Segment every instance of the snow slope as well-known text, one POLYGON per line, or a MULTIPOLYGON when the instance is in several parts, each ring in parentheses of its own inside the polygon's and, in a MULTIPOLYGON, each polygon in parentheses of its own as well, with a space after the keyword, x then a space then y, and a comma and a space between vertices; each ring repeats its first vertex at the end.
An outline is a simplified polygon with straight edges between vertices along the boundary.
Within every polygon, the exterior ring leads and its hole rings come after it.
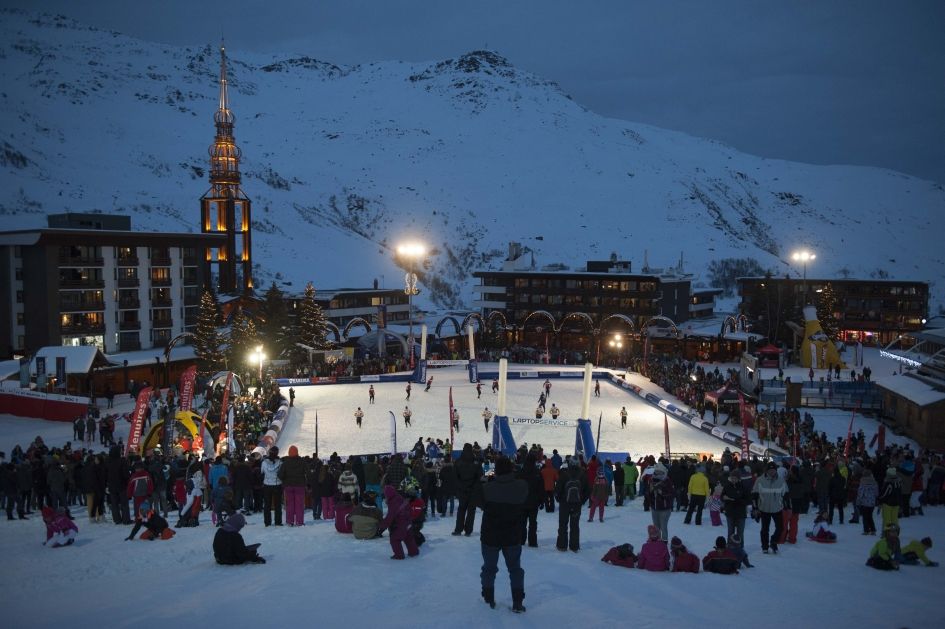
MULTIPOLYGON (((715 142, 630 122, 603 118, 581 107, 548 81, 519 70, 494 52, 478 51, 432 63, 381 62, 345 68, 298 54, 246 55, 235 41, 230 50, 230 98, 236 117, 236 138, 243 151, 243 188, 254 201, 254 243, 260 287, 273 278, 298 291, 310 279, 318 285, 368 286, 374 277, 396 287, 392 245, 411 236, 422 239, 434 248, 421 300, 455 307, 473 301, 471 271, 497 265, 509 240, 519 240, 536 252, 539 265, 558 262, 577 268, 615 252, 640 267, 645 249, 656 267, 674 264, 683 250, 690 268, 701 269, 714 258, 751 256, 779 274, 800 272, 788 265, 790 250, 803 244, 819 254, 810 276, 880 275, 937 282, 945 273, 945 259, 933 235, 945 231, 945 191, 941 185, 874 168, 808 165, 756 158, 715 142)), ((0 13, 0 116, 0 212, 8 229, 43 226, 47 212, 92 211, 131 214, 140 229, 197 231, 199 196, 207 189, 207 147, 212 140, 219 57, 213 45, 198 49, 161 46, 42 14, 4 11, 0 13)), ((935 286, 932 303, 945 301, 935 286)))

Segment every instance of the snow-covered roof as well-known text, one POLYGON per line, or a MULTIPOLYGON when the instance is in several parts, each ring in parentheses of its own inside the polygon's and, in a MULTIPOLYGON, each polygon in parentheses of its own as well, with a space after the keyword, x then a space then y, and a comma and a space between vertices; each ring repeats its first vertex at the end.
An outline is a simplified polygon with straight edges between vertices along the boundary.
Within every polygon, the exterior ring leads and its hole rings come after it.
MULTIPOLYGON (((128 366, 134 366, 155 363, 155 358, 159 359, 162 364, 164 361, 164 347, 159 347, 145 350, 141 350, 130 352, 117 353, 108 355, 108 360, 118 365, 123 365, 124 360, 128 360, 128 366)), ((173 347, 170 356, 170 360, 175 361, 193 359, 196 357, 193 345, 182 345, 173 347)))
POLYGON ((876 384, 881 388, 901 396, 921 406, 925 406, 945 400, 945 390, 937 389, 926 382, 909 374, 885 376, 876 380, 876 384))
POLYGON ((31 374, 36 374, 36 359, 40 357, 47 359, 45 369, 47 374, 55 374, 56 369, 55 358, 60 357, 66 357, 66 372, 72 374, 89 372, 93 366, 106 366, 110 364, 109 360, 96 346, 46 346, 37 351, 31 361, 31 374))
POLYGON ((19 373, 19 360, 7 360, 5 361, 0 361, 0 380, 6 379, 14 375, 19 373))

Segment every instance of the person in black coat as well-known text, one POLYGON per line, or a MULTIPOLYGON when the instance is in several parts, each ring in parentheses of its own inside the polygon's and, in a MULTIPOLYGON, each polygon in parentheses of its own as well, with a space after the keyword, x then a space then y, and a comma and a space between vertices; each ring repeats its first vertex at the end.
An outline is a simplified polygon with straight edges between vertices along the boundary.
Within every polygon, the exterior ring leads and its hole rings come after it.
POLYGON ((572 459, 570 463, 562 463, 555 491, 555 496, 559 504, 559 526, 556 546, 558 550, 564 551, 569 548, 574 552, 578 552, 580 548, 580 518, 582 506, 589 496, 590 490, 587 475, 576 459, 572 459))
POLYGON ((265 563, 265 559, 259 556, 257 550, 260 544, 246 545, 240 532, 245 524, 245 518, 240 512, 230 516, 216 532, 213 542, 213 552, 217 563, 223 565, 239 565, 247 563, 265 563))
POLYGON ((113 521, 117 524, 131 525, 132 521, 130 515, 127 492, 127 484, 130 477, 130 472, 126 461, 121 455, 121 448, 114 445, 110 450, 108 459, 106 463, 107 479, 107 485, 113 521))
POLYGON ((234 502, 238 508, 246 512, 253 512, 252 487, 253 482, 252 471, 248 462, 244 460, 240 460, 235 462, 231 469, 232 479, 232 487, 234 495, 234 502))
POLYGON ((438 493, 438 510, 441 517, 447 515, 447 505, 449 509, 448 515, 453 517, 454 513, 457 482, 455 468, 451 459, 447 459, 441 469, 439 474, 440 480, 440 485, 438 493))
POLYGON ((733 534, 737 534, 739 539, 744 539, 744 530, 747 517, 747 507, 751 500, 750 492, 744 485, 737 470, 733 469, 728 478, 723 484, 722 496, 723 508, 726 518, 728 533, 727 539, 731 539, 733 534))
POLYGON ((521 554, 522 548, 521 529, 530 492, 528 483, 524 479, 514 477, 512 461, 503 456, 496 461, 494 479, 478 485, 478 502, 482 505, 483 513, 481 532, 481 551, 483 558, 481 573, 482 596, 486 603, 495 608, 494 586, 498 568, 498 558, 501 551, 509 573, 514 612, 524 612, 524 571, 521 567, 521 554))
POLYGON ((475 497, 474 493, 480 484, 482 476, 482 466, 474 460, 472 446, 466 443, 460 456, 455 465, 457 495, 459 502, 456 514, 456 523, 452 535, 464 534, 470 536, 474 527, 476 511, 475 497))
POLYGON ((529 547, 537 547, 537 515, 540 507, 543 503, 544 487, 543 481, 537 466, 536 456, 535 452, 529 452, 525 459, 522 469, 518 474, 518 478, 526 482, 528 489, 528 493, 522 523, 522 544, 527 543, 529 547))

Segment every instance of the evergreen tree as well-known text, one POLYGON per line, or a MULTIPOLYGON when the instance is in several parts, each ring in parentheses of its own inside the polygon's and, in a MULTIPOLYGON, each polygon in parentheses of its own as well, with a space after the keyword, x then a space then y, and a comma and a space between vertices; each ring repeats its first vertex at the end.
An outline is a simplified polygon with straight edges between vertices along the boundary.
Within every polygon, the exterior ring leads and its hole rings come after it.
POLYGON ((840 323, 836 316, 838 308, 836 293, 831 283, 827 283, 819 294, 817 306, 817 315, 824 332, 831 338, 835 340, 839 331, 840 323))
POLYGON ((229 346, 227 350, 228 367, 233 371, 238 371, 240 366, 248 365, 250 353, 255 352, 257 346, 261 344, 257 328, 254 321, 245 315, 242 309, 238 309, 232 319, 230 328, 229 346))
POLYGON ((298 337, 298 342, 318 350, 327 349, 329 345, 327 338, 328 329, 326 323, 326 319, 320 307, 315 300, 315 289, 310 281, 306 287, 300 309, 297 339, 298 337))
POLYGON ((211 290, 207 290, 202 294, 193 343, 198 362, 198 366, 201 373, 212 374, 223 366, 222 338, 218 330, 219 316, 219 305, 215 293, 211 290))
POLYGON ((259 327, 263 342, 268 348, 273 357, 282 356, 292 343, 292 337, 290 327, 290 322, 283 292, 273 282, 265 294, 262 312, 265 319, 259 327))

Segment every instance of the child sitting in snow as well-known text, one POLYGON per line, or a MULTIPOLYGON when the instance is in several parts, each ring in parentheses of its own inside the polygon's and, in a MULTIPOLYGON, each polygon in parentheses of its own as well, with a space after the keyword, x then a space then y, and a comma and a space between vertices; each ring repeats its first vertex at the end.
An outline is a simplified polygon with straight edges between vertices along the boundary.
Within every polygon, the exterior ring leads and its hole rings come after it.
POLYGON ((899 562, 897 558, 901 556, 899 537, 899 525, 891 524, 884 529, 883 535, 874 545, 870 552, 866 565, 876 569, 885 571, 894 570, 899 570, 899 562))
POLYGON ((812 526, 811 530, 806 533, 806 536, 813 541, 825 543, 831 543, 836 541, 836 534, 830 531, 825 512, 820 512, 816 517, 812 526))
POLYGON ((645 569, 649 571, 669 571, 669 553, 666 542, 660 540, 660 531, 656 526, 651 524, 647 527, 648 539, 643 546, 637 562, 638 568, 645 569))
POLYGON ((722 505, 723 505, 721 497, 722 493, 722 488, 721 484, 716 484, 712 494, 707 501, 707 506, 709 511, 711 523, 713 527, 722 525, 721 515, 722 505))
POLYGON ((613 565, 629 568, 633 568, 637 561, 637 557, 634 552, 633 545, 626 543, 621 545, 613 547, 602 557, 601 561, 613 565))
POLYGON ((678 537, 674 536, 671 540, 670 549, 672 560, 672 572, 684 572, 699 573, 699 560, 697 556, 690 552, 678 537))
POLYGON ((168 540, 175 535, 175 531, 172 530, 165 519, 151 509, 149 501, 144 501, 139 508, 139 512, 136 516, 135 524, 126 541, 131 541, 142 527, 146 528, 145 532, 141 534, 140 539, 152 541, 156 539, 168 540))
POLYGON ((924 537, 921 541, 913 540, 901 549, 902 558, 901 563, 904 565, 917 565, 920 561, 927 567, 937 567, 938 563, 928 559, 925 553, 926 550, 932 548, 932 541, 930 537, 924 537))
POLYGON ((715 547, 703 559, 703 567, 706 572, 710 572, 718 574, 738 574, 738 570, 740 563, 737 557, 727 547, 727 543, 725 537, 719 536, 716 540, 715 547))
POLYGON ((78 529, 66 510, 61 507, 55 511, 50 507, 44 506, 41 511, 44 522, 46 526, 46 540, 43 544, 56 548, 73 544, 77 533, 78 529))

